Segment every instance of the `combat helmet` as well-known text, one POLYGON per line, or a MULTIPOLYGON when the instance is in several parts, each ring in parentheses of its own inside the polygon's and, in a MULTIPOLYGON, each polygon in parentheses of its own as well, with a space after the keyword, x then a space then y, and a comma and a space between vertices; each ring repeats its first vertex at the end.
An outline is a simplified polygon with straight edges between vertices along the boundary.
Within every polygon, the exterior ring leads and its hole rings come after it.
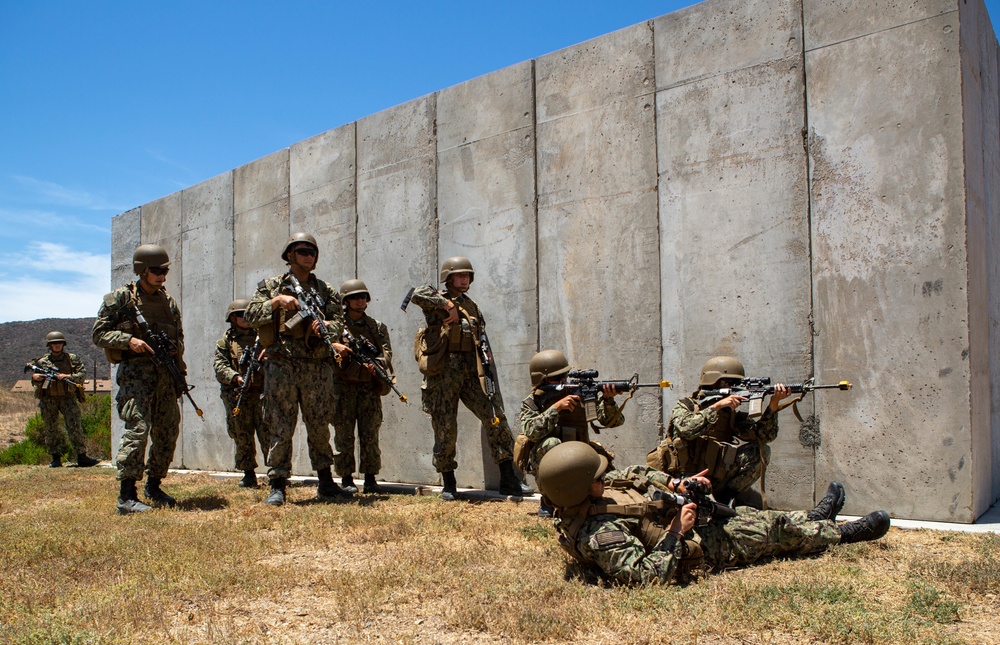
POLYGON ((443 262, 440 274, 440 283, 446 283, 450 275, 457 273, 470 273, 470 285, 474 280, 475 272, 469 259, 461 256, 457 256, 449 258, 443 262))
POLYGON ((52 331, 47 334, 46 339, 46 346, 49 346, 53 343, 67 343, 66 339, 63 333, 58 331, 52 331))
POLYGON ((716 384, 721 378, 729 379, 742 380, 745 376, 745 370, 743 365, 738 359, 727 356, 717 356, 708 360, 703 366, 701 372, 700 387, 710 386, 716 384))
POLYGON ((371 298, 370 293, 365 283, 359 279, 350 279, 341 284, 339 289, 339 293, 342 299, 345 300, 352 296, 362 294, 366 295, 366 300, 370 302, 371 298))
POLYGON ((535 354, 531 359, 529 363, 529 369, 531 376, 532 387, 536 387, 540 385, 544 379, 563 375, 571 370, 568 360, 564 354, 557 350, 544 350, 535 354))
POLYGON ((169 267, 171 263, 167 252, 162 246, 154 244, 144 244, 137 247, 133 255, 133 270, 136 275, 142 275, 145 270, 149 268, 165 268, 169 267))
POLYGON ((237 313, 244 314, 246 309, 249 304, 249 299, 236 299, 229 304, 226 315, 226 322, 232 323, 232 315, 237 313))
POLYGON ((307 243, 317 250, 317 259, 318 261, 319 249, 316 240, 312 235, 302 232, 297 232, 290 236, 281 254, 281 259, 286 262, 288 262, 288 255, 292 246, 298 243, 307 243))
POLYGON ((583 502, 589 495, 592 483, 605 472, 608 466, 607 458, 599 454, 588 443, 579 441, 568 441, 557 445, 546 453, 539 464, 536 480, 539 490, 553 505, 565 508, 575 506, 583 502))

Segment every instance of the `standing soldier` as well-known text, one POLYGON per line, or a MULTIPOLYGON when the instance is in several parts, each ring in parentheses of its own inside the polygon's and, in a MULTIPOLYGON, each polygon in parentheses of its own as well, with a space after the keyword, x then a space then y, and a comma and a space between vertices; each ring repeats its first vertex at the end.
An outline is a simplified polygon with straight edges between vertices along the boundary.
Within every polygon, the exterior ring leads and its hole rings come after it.
POLYGON ((250 361, 257 363, 263 350, 257 342, 257 332, 246 323, 244 315, 249 299, 238 299, 229 304, 226 320, 231 326, 217 343, 214 361, 215 374, 221 385, 220 394, 226 409, 227 429, 229 435, 235 442, 235 467, 245 474, 237 486, 247 488, 257 488, 255 433, 263 454, 268 452, 270 440, 263 417, 263 375, 259 369, 247 374, 250 361))
POLYGON ((476 303, 466 294, 475 276, 471 262, 462 256, 446 259, 441 268, 440 281, 446 288, 440 291, 429 285, 419 287, 413 291, 412 301, 423 309, 427 325, 415 345, 423 345, 417 361, 425 377, 421 387, 423 411, 430 415, 434 433, 433 464, 442 477, 443 485, 442 498, 448 500, 456 499, 457 486, 454 472, 456 468, 457 414, 459 399, 479 418, 488 437, 492 456, 500 468, 499 493, 520 496, 531 494, 531 489, 523 485, 513 467, 513 439, 500 401, 491 399, 486 393, 480 379, 483 368, 480 351, 486 323, 476 303))
POLYGON ((133 254, 133 270, 140 277, 137 281, 106 294, 94 325, 93 340, 105 353, 110 362, 119 364, 116 377, 119 388, 116 399, 118 413, 124 424, 124 432, 116 458, 120 491, 117 508, 120 515, 149 511, 151 507, 139 501, 136 492, 136 482, 142 479, 144 467, 147 477, 144 493, 153 506, 175 506, 176 500, 159 487, 172 461, 179 432, 180 414, 178 399, 181 394, 167 367, 153 362, 154 349, 143 339, 136 309, 154 333, 165 332, 174 346, 173 357, 181 373, 187 372, 183 357, 184 344, 180 309, 164 287, 170 263, 166 249, 156 244, 143 244, 133 254), (150 445, 148 463, 145 459, 147 441, 150 445))
MULTIPOLYGON (((354 430, 356 424, 360 451, 360 464, 364 477, 364 493, 381 493, 375 477, 381 469, 381 455, 379 445, 379 430, 383 420, 381 397, 390 391, 389 385, 375 376, 375 368, 352 358, 345 361, 342 367, 334 366, 335 397, 333 423, 335 430, 335 468, 345 492, 358 492, 352 476, 356 468, 354 430)), ((366 310, 371 298, 367 286, 359 278, 343 282, 339 292, 344 304, 346 332, 355 338, 367 340, 379 353, 372 358, 391 376, 392 372, 391 360, 392 352, 388 331, 384 324, 366 314, 366 310)))
POLYGON ((87 375, 82 360, 75 354, 63 351, 67 341, 61 332, 54 331, 47 334, 46 341, 49 353, 33 362, 36 367, 57 371, 53 379, 37 372, 32 375, 35 397, 39 399, 39 406, 43 422, 44 443, 52 457, 50 468, 62 467, 61 456, 64 439, 58 425, 58 416, 61 411, 65 421, 66 433, 77 455, 78 467, 91 467, 100 462, 86 455, 79 405, 83 400, 83 383, 87 375))
POLYGON ((707 469, 717 499, 725 503, 735 498, 742 504, 761 508, 763 502, 749 489, 761 477, 770 455, 770 444, 777 437, 779 401, 789 396, 789 390, 784 384, 776 384, 769 404, 758 420, 738 410, 745 397, 733 395, 711 402, 703 401, 704 391, 737 386, 745 376, 744 366, 738 359, 726 356, 710 358, 702 367, 699 388, 692 396, 679 400, 672 411, 665 439, 647 457, 647 463, 654 468, 681 477, 707 469))
POLYGON ((285 492, 292 465, 292 439, 300 406, 306 429, 310 461, 319 478, 317 495, 320 499, 350 496, 332 480, 331 466, 335 459, 330 444, 329 420, 332 416, 331 403, 334 396, 332 358, 345 358, 350 352, 349 348, 330 339, 342 336, 343 322, 340 297, 329 284, 312 274, 318 258, 318 246, 313 236, 302 232, 290 236, 280 257, 289 265, 288 273, 261 281, 245 312, 247 324, 257 329, 261 342, 268 350, 264 384, 266 423, 271 436, 267 460, 271 491, 266 501, 267 505, 280 506, 285 502, 285 492))

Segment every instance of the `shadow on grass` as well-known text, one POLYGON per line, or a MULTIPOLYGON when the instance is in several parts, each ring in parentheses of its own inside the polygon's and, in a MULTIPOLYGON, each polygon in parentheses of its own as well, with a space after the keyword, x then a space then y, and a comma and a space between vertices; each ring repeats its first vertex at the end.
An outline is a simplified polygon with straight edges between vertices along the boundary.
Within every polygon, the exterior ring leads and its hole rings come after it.
POLYGON ((181 511, 188 511, 197 510, 208 511, 224 509, 228 507, 229 503, 225 498, 212 495, 206 495, 182 499, 177 501, 177 509, 181 511))

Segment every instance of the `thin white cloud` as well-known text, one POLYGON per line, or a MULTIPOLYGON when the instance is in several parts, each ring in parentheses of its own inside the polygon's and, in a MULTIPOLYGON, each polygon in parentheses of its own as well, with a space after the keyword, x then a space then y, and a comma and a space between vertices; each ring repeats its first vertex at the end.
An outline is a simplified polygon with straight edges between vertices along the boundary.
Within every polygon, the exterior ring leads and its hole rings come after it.
POLYGON ((5 254, 0 260, 3 268, 0 274, 0 301, 5 305, 0 311, 0 322, 46 318, 71 318, 96 316, 103 296, 110 288, 110 255, 74 251, 64 245, 47 242, 34 242, 29 245, 29 253, 5 254))
MULTIPOLYGON (((96 232, 106 235, 110 235, 110 225, 102 226, 81 217, 61 215, 51 211, 31 209, 13 210, 0 207, 0 237, 17 238, 23 238, 29 235, 37 235, 37 230, 56 230, 64 233, 68 230, 87 230, 96 232)), ((109 217, 101 217, 102 221, 111 223, 109 217)))
POLYGON ((180 170, 190 175, 194 175, 194 171, 191 169, 150 149, 145 149, 146 153, 151 157, 156 160, 180 170))
POLYGON ((13 179, 19 183, 24 189, 33 194, 45 203, 63 206, 68 206, 90 210, 111 210, 121 212, 128 208, 110 202, 104 198, 84 190, 72 189, 53 182, 22 175, 13 175, 13 179))

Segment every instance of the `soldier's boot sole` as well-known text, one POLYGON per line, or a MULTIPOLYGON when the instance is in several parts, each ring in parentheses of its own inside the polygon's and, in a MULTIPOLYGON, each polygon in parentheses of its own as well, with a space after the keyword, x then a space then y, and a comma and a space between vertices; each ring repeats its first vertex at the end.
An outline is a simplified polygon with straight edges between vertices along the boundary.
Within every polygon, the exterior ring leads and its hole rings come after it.
POLYGON ((123 515, 127 515, 140 513, 153 510, 151 506, 145 504, 140 501, 132 499, 127 500, 119 498, 116 506, 118 514, 123 515))
POLYGON ((272 489, 265 502, 266 505, 273 506, 280 506, 285 503, 286 497, 284 489, 272 489))
POLYGON ((349 475, 342 477, 340 488, 344 491, 348 493, 353 494, 358 493, 358 488, 354 482, 352 476, 349 475))
POLYGON ((807 513, 808 519, 812 521, 827 520, 835 520, 837 516, 844 506, 846 499, 846 493, 843 485, 835 481, 829 484, 827 492, 814 509, 807 513))

